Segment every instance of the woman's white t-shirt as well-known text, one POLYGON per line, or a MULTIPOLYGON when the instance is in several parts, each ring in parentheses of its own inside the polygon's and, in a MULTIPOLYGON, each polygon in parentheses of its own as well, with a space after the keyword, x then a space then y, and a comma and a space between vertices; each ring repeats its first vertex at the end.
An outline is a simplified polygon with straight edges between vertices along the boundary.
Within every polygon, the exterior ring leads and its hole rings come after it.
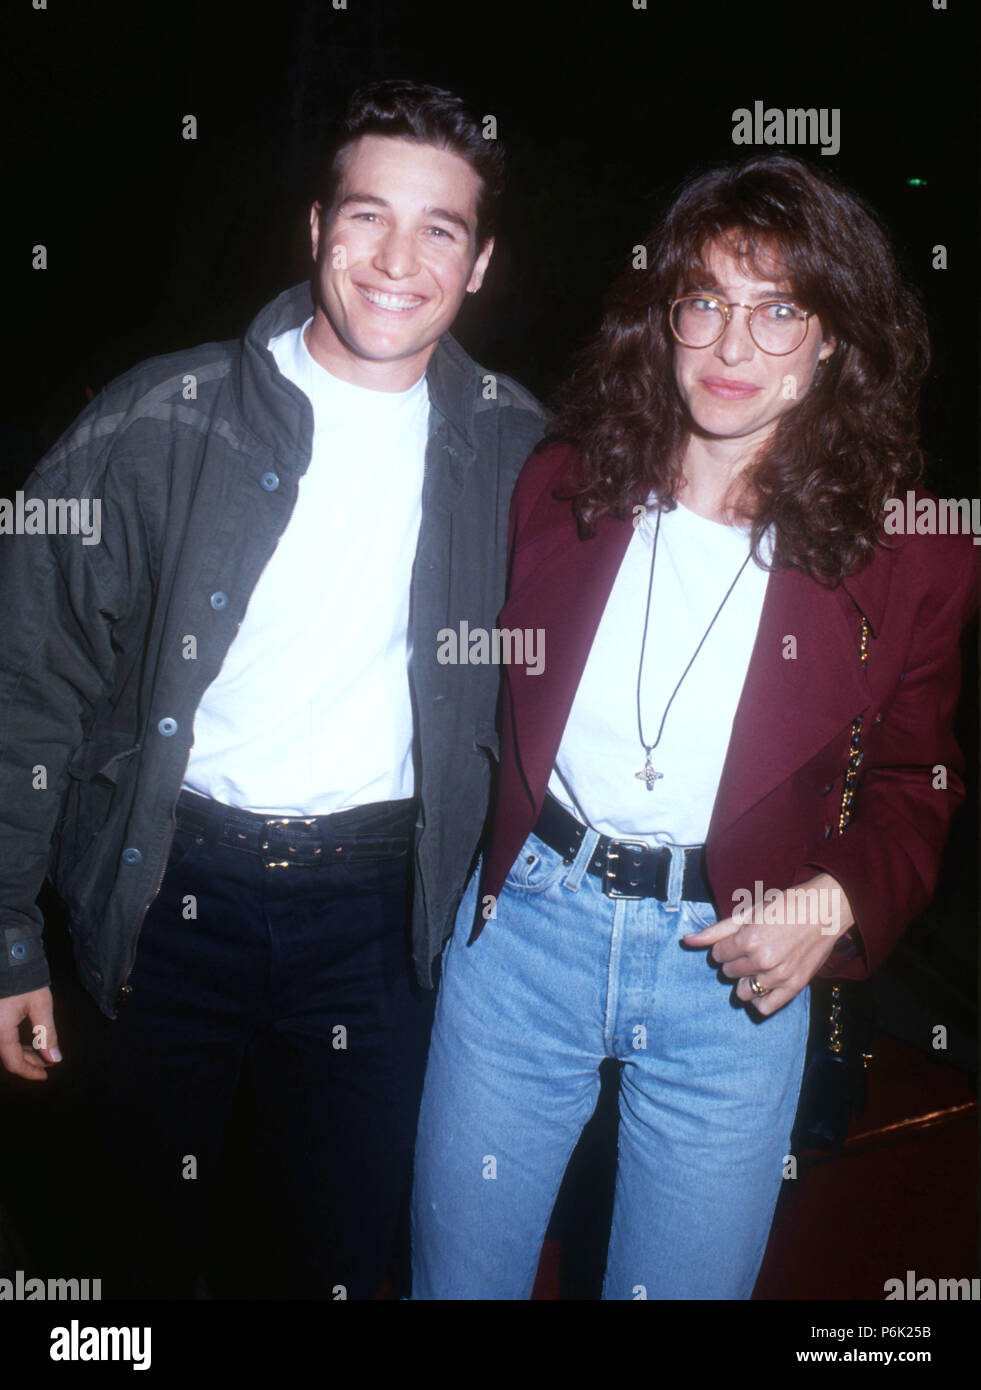
MULTIPOLYGON (((549 783, 550 794, 581 820, 605 834, 656 843, 702 844, 706 837, 736 712, 756 638, 769 574, 750 558, 669 708, 660 739, 650 758, 654 769, 662 774, 650 790, 634 775, 644 767, 645 754, 638 731, 637 686, 657 512, 650 510, 635 529, 601 618, 564 732, 549 783)), ((661 514, 640 698, 645 743, 653 744, 670 696, 750 550, 750 530, 711 521, 680 505, 661 514)), ((765 563, 772 559, 772 535, 760 546, 765 563)))

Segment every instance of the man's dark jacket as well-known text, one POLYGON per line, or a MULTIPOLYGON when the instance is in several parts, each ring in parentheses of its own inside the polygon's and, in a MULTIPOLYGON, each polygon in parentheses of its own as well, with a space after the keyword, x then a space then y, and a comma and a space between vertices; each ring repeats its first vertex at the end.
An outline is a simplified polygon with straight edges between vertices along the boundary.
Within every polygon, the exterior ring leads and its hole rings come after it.
MULTIPOLYGON (((144 362, 109 385, 41 462, 24 487, 25 497, 101 499, 101 541, 86 546, 81 535, 0 536, 0 998, 39 988, 49 981, 36 898, 47 872, 67 907, 80 977, 105 1013, 114 1017, 135 959, 141 923, 164 875, 197 706, 222 664, 257 581, 288 522, 311 452, 314 419, 308 398, 280 373, 266 344, 273 336, 303 323, 313 310, 308 286, 284 292, 258 315, 242 342, 211 344, 144 362)), ((446 334, 429 362, 430 433, 425 462, 421 528, 411 583, 411 672, 419 811, 415 850, 413 956, 420 983, 431 985, 431 963, 450 930, 486 816, 499 672, 493 665, 444 665, 436 660, 440 628, 493 627, 502 604, 509 499, 518 470, 545 428, 539 404, 511 380, 488 375, 446 334)), ((367 530, 386 497, 367 495, 350 524, 367 530)), ((294 602, 305 603, 304 575, 296 573, 294 602)))

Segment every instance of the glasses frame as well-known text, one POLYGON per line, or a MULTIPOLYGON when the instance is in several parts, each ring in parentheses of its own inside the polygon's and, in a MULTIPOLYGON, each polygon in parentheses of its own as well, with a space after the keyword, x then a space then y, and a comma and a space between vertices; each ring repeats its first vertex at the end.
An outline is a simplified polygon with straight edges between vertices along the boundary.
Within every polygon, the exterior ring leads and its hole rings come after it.
POLYGON ((676 298, 668 302, 669 326, 676 341, 690 350, 700 350, 712 346, 722 338, 730 323, 732 310, 740 306, 748 310, 747 327, 751 338, 755 346, 767 355, 778 356, 790 355, 801 347, 808 336, 810 320, 816 312, 804 310, 792 300, 776 298, 766 300, 752 306, 740 302, 726 303, 713 294, 693 292, 676 298), (753 334, 752 321, 756 311, 774 304, 786 305, 795 309, 805 320, 805 331, 796 345, 782 352, 776 352, 762 346, 753 334), (722 310, 725 319, 719 333, 706 344, 696 345, 685 342, 676 331, 673 321, 673 312, 676 305, 687 300, 708 300, 722 310))

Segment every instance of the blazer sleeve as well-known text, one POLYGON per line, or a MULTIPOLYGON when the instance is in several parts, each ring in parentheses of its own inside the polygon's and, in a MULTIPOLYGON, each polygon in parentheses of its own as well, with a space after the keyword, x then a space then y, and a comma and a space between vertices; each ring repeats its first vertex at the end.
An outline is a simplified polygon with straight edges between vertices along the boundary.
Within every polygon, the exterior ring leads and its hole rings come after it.
POLYGON ((862 733, 863 763, 856 789, 854 817, 843 833, 825 842, 808 867, 829 873, 840 883, 849 899, 865 960, 856 952, 836 949, 818 974, 841 978, 862 978, 878 969, 909 923, 933 897, 951 819, 964 797, 963 759, 952 730, 960 689, 960 632, 978 606, 977 551, 973 549, 972 562, 946 571, 945 582, 955 579, 938 611, 919 610, 908 657, 896 696, 878 725, 867 718, 862 733))

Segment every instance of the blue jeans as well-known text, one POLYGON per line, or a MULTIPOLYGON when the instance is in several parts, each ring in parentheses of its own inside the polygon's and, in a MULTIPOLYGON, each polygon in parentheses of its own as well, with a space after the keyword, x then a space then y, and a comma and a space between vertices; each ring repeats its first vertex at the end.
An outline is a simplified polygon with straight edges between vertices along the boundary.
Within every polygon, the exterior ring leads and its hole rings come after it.
POLYGON ((621 1060, 618 1172, 603 1297, 609 1299, 744 1299, 751 1296, 780 1188, 801 1080, 808 1029, 808 989, 766 1020, 745 1007, 703 951, 681 947, 680 937, 717 919, 713 906, 679 900, 683 852, 674 847, 667 899, 617 900, 604 895, 599 878, 585 873, 598 833, 589 830, 571 866, 533 834, 528 837, 479 939, 468 948, 480 868, 470 880, 446 951, 417 1134, 412 1209, 414 1299, 525 1299, 531 1295, 546 1229, 567 1162, 596 1101, 603 1057, 621 1060))

